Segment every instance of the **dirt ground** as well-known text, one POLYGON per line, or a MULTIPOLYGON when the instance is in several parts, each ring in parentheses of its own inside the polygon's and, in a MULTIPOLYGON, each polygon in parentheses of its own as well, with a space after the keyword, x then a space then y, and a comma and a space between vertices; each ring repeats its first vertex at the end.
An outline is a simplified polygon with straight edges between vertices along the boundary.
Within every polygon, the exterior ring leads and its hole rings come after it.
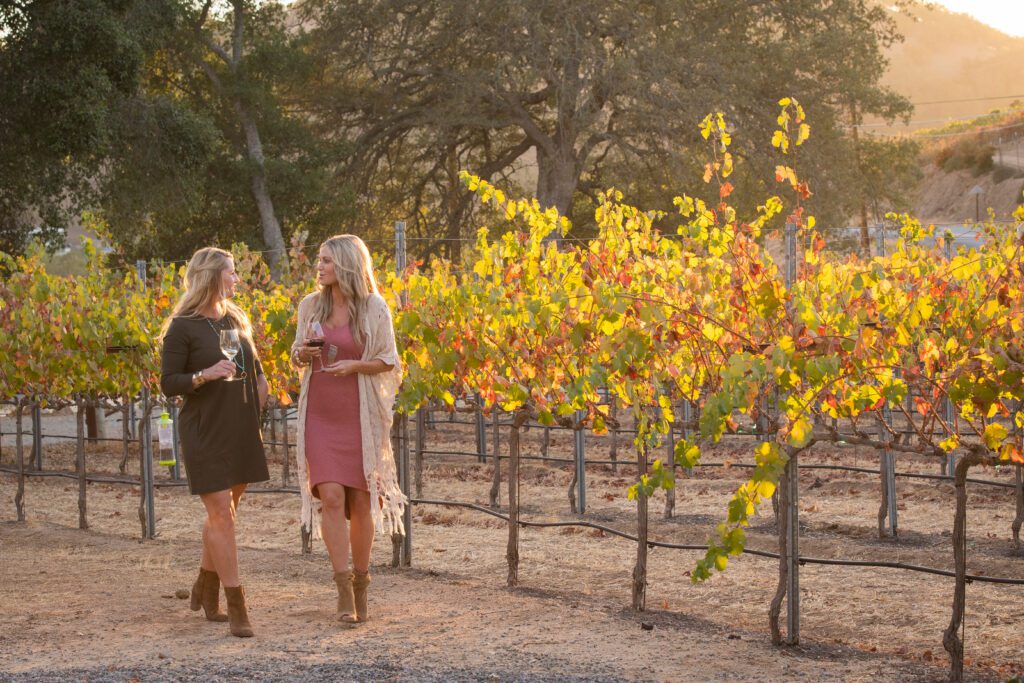
MULTIPOLYGON (((657 548, 650 555, 646 612, 629 610, 635 543, 587 529, 524 529, 521 533, 520 587, 505 588, 506 523, 475 511, 428 505, 414 506, 412 569, 391 569, 391 543, 381 538, 375 546, 370 623, 351 631, 333 621, 335 593, 322 543, 309 556, 300 554, 297 495, 285 493, 247 494, 239 516, 240 564, 257 638, 232 639, 225 625, 206 622, 173 594, 190 586, 198 564, 201 505, 182 488, 157 489, 157 539, 139 541, 138 487, 98 483, 88 485, 88 531, 78 530, 77 481, 53 478, 29 478, 26 489, 27 523, 15 522, 15 476, 1 474, 0 488, 0 680, 59 680, 87 670, 117 673, 141 669, 155 678, 174 680, 176 671, 221 670, 247 661, 247 675, 265 665, 285 678, 302 667, 387 661, 387 680, 444 680, 445 672, 459 672, 467 680, 757 680, 928 681, 944 679, 948 660, 941 643, 952 601, 952 579, 896 570, 806 565, 801 569, 802 641, 799 647, 774 648, 768 638, 767 611, 777 578, 777 561, 748 556, 732 560, 726 572, 701 585, 692 585, 687 574, 700 553, 657 548)), ((802 554, 816 557, 891 560, 951 569, 952 486, 945 482, 899 479, 899 541, 877 538, 878 477, 812 469, 801 474, 802 554)), ((969 680, 999 681, 1024 672, 1024 587, 974 583, 968 586, 965 637, 969 680)), ((725 503, 744 473, 736 468, 703 468, 677 482, 675 516, 665 520, 663 492, 651 502, 651 539, 701 544, 725 514, 725 503)), ((1014 515, 1012 489, 971 486, 968 522, 969 572, 1024 579, 1024 555, 1012 548, 1010 525, 1014 515)), ((423 496, 487 504, 492 469, 473 458, 430 455, 426 462, 423 496)), ((593 465, 587 471, 588 520, 634 533, 636 512, 625 491, 635 478, 633 468, 593 465)), ((568 466, 525 464, 520 481, 524 520, 578 520, 567 508, 568 466)), ((471 450, 470 428, 444 425, 427 435, 430 450, 471 450)), ((803 461, 877 467, 877 455, 848 448, 813 453, 803 461)), ((118 446, 88 446, 89 473, 117 473, 118 446)), ((774 523, 768 507, 749 533, 748 547, 775 551, 774 523)), ((46 449, 44 468, 73 470, 73 443, 52 442, 46 449)), ((749 461, 750 443, 734 438, 708 456, 709 462, 749 461)), ((938 472, 937 463, 900 459, 899 471, 938 472)), ((571 454, 571 437, 555 434, 551 454, 571 454)), ((588 458, 606 458, 605 444, 597 437, 588 443, 588 458)), ((539 429, 528 433, 523 452, 537 454, 539 429)), ((975 476, 1009 482, 1012 473, 980 470, 975 476)), ((272 457, 273 485, 281 485, 281 454, 272 457)), ((0 465, 13 465, 12 449, 4 445, 0 465)), ((137 458, 130 459, 129 473, 138 472, 137 458)))

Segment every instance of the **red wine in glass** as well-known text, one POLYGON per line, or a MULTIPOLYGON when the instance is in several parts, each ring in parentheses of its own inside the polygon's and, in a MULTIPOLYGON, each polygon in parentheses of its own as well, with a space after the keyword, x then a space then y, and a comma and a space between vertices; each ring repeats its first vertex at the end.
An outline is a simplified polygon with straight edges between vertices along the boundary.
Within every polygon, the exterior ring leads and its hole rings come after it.
POLYGON ((323 347, 325 343, 325 339, 310 339, 306 341, 306 346, 310 347, 319 348, 323 347))

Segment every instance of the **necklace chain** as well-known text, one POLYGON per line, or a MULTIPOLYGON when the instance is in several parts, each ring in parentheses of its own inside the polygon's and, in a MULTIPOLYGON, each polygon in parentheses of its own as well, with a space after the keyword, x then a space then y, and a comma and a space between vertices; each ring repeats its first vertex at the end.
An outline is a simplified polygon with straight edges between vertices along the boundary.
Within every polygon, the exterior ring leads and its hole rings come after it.
MULTIPOLYGON (((245 358, 244 345, 241 339, 239 341, 239 352, 232 360, 238 369, 242 379, 245 379, 245 358), (241 364, 239 364, 239 357, 241 360, 241 364)), ((218 346, 219 344, 219 337, 221 330, 218 329, 210 318, 204 316, 204 318, 208 323, 211 328, 218 336, 218 346)))

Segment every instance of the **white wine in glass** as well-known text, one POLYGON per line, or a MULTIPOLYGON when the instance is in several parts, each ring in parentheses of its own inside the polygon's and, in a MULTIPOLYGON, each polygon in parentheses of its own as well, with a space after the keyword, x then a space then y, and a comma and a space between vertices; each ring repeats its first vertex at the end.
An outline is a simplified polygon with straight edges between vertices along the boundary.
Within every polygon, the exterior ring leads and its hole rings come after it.
MULTIPOLYGON (((227 329, 219 331, 219 341, 221 351, 228 360, 234 361, 235 356, 240 352, 240 344, 237 330, 233 329, 227 329)), ((235 376, 225 378, 225 381, 235 381, 239 378, 235 376)))

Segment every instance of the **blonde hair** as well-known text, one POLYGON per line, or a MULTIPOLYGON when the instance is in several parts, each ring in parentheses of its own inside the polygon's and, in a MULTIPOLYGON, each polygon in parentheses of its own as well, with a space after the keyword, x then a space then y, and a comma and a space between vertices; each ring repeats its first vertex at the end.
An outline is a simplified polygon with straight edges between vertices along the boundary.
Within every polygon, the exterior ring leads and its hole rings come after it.
POLYGON ((233 257, 230 252, 214 247, 208 247, 197 250, 187 264, 184 279, 184 288, 170 316, 165 321, 160 335, 162 340, 175 317, 195 318, 202 317, 201 311, 219 299, 224 308, 226 317, 230 319, 234 327, 247 340, 255 355, 255 347, 252 337, 252 327, 248 316, 237 304, 222 296, 222 273, 229 268, 233 257))
MULTIPOLYGON (((357 235, 343 234, 330 237, 322 243, 321 249, 326 248, 330 252, 336 278, 336 283, 347 303, 349 314, 349 323, 355 340, 360 344, 365 344, 365 336, 361 325, 365 312, 367 302, 371 294, 377 294, 378 290, 373 271, 372 259, 364 242, 357 235)), ((322 323, 330 317, 333 309, 332 285, 321 285, 312 310, 312 320, 322 323)))

